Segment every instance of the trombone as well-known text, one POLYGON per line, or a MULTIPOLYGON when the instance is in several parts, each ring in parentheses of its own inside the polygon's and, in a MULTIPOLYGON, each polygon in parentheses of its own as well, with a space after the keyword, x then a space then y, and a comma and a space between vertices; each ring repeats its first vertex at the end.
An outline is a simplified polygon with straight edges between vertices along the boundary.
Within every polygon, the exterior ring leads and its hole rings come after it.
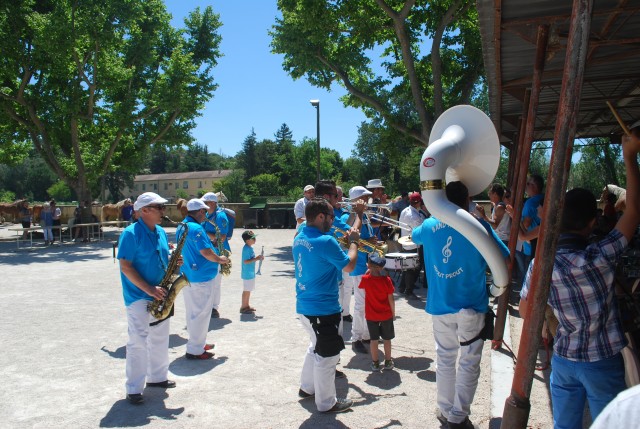
MULTIPOLYGON (((358 252, 369 254, 376 252, 380 257, 384 257, 387 252, 388 248, 386 244, 381 245, 372 243, 364 239, 359 238, 358 241, 358 252)), ((342 245, 348 248, 349 244, 348 239, 349 232, 342 229, 336 227, 333 232, 333 234, 338 242, 342 245), (342 236, 338 237, 337 234, 338 233, 342 234, 342 236)))
POLYGON ((387 217, 377 213, 369 213, 369 216, 372 221, 379 222, 385 224, 389 226, 396 227, 409 232, 412 232, 413 229, 407 223, 401 222, 392 218, 387 217))

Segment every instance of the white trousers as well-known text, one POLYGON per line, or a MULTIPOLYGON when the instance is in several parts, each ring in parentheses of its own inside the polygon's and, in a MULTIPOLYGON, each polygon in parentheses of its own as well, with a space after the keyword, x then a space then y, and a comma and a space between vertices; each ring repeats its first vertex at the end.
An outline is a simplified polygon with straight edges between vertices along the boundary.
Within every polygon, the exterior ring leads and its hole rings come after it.
POLYGON ((189 334, 189 337, 186 348, 186 352, 190 354, 199 355, 204 352, 210 319, 213 300, 213 289, 214 279, 203 282, 191 282, 189 286, 183 288, 183 293, 185 306, 187 330, 189 334))
POLYGON ((365 314, 365 290, 358 287, 363 276, 351 276, 349 279, 354 292, 353 291, 354 299, 354 310, 352 315, 353 319, 352 326, 352 341, 368 340, 370 337, 366 323, 365 314))
POLYGON ((434 337, 436 345, 437 360, 436 365, 437 405, 445 418, 454 423, 461 423, 470 413, 470 407, 474 397, 480 373, 480 363, 484 341, 478 340, 467 346, 460 347, 460 342, 468 341, 475 337, 483 327, 485 315, 470 309, 463 309, 455 314, 432 316, 434 337))
POLYGON ((317 340, 316 335, 312 327, 310 320, 303 315, 299 314, 298 316, 302 326, 310 337, 310 343, 305 355, 301 377, 300 388, 307 393, 315 394, 315 403, 319 411, 326 411, 332 408, 336 404, 335 372, 340 356, 322 357, 318 355, 314 352, 317 340))
POLYGON ((221 284, 222 276, 220 272, 219 270, 216 276, 213 280, 213 291, 212 296, 213 294, 212 303, 212 308, 216 309, 216 311, 219 307, 221 299, 221 284))
POLYGON ((126 307, 128 323, 128 334, 129 338, 126 347, 126 388, 127 394, 138 394, 143 392, 145 381, 154 383, 167 380, 169 361, 168 348, 169 342, 170 318, 155 326, 148 325, 157 320, 147 310, 148 300, 138 300, 126 307))
POLYGON ((339 297, 342 309, 342 315, 345 316, 350 315, 350 308, 351 300, 353 293, 353 285, 349 278, 348 273, 343 272, 343 281, 340 286, 339 291, 339 297))

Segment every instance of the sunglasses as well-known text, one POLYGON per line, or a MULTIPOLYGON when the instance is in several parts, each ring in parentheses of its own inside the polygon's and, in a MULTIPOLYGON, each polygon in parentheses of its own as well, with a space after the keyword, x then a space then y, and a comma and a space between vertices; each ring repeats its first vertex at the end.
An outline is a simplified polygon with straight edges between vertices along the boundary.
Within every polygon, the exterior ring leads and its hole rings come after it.
POLYGON ((166 205, 162 204, 158 204, 160 205, 149 205, 146 207, 151 208, 158 210, 164 210, 166 209, 166 205))

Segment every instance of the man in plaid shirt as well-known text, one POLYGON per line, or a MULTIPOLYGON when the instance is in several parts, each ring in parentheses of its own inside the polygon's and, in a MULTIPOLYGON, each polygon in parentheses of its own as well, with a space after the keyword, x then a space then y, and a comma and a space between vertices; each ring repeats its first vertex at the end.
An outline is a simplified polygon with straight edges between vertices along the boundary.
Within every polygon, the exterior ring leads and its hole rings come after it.
MULTIPOLYGON (((595 224, 597 206, 595 196, 588 190, 577 188, 567 192, 562 217, 561 232, 552 277, 548 302, 559 322, 554 345, 554 355, 552 359, 551 390, 554 424, 555 429, 581 428, 585 400, 589 401, 590 414, 594 420, 606 405, 620 392, 626 388, 624 378, 624 363, 620 352, 626 345, 614 293, 614 275, 617 262, 633 236, 640 221, 640 174, 638 168, 637 155, 640 149, 640 128, 634 128, 631 136, 623 136, 623 154, 627 177, 627 208, 614 229, 600 242, 589 244, 587 240, 595 224)), ((528 311, 527 297, 534 261, 530 264, 521 293, 520 314, 526 318, 528 311)))

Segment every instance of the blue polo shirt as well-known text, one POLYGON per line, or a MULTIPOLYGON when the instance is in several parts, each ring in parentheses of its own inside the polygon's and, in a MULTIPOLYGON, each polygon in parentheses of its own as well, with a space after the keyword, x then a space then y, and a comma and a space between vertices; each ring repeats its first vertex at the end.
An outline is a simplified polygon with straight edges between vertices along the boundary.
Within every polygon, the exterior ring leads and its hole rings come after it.
POLYGON ((321 316, 341 313, 339 298, 338 273, 349 264, 349 259, 346 253, 342 250, 333 236, 321 233, 319 228, 307 226, 295 238, 293 244, 293 252, 296 281, 296 313, 312 316, 321 316))
MULTIPOLYGON (((458 312, 462 309, 472 309, 483 314, 487 311, 488 299, 486 283, 486 275, 487 263, 472 243, 461 234, 453 228, 433 217, 427 219, 419 226, 412 231, 412 240, 415 244, 424 246, 425 269, 428 282, 426 312, 433 315, 453 314, 458 312)), ((509 251, 487 222, 479 221, 492 239, 496 242, 505 258, 509 255, 509 251)))
MULTIPOLYGON (((152 286, 158 285, 164 276, 168 263, 169 247, 167 237, 163 228, 157 225, 152 232, 142 220, 125 228, 119 239, 117 259, 129 261, 143 279, 152 286)), ((154 299, 136 286, 121 271, 121 279, 125 304, 127 306, 141 299, 150 301, 154 299)))
MULTIPOLYGON (((360 251, 358 251, 357 263, 355 269, 348 275, 353 276, 365 275, 367 268, 367 253, 360 251)), ((364 240, 374 237, 375 229, 369 224, 370 220, 366 219, 366 215, 364 215, 363 222, 360 233, 360 238, 364 240), (366 220, 367 224, 364 224, 366 220)))
MULTIPOLYGON (((210 249, 217 253, 215 248, 211 242, 203 227, 194 218, 187 216, 183 222, 188 223, 188 234, 182 251, 183 263, 181 267, 181 271, 187 278, 190 281, 199 283, 208 281, 212 279, 217 275, 219 264, 206 259, 200 252, 201 250, 210 249)), ((179 241, 185 231, 181 224, 176 230, 176 240, 179 241)))
POLYGON ((243 247, 242 254, 241 278, 246 280, 255 279, 255 266, 256 262, 254 261, 250 263, 245 263, 245 261, 251 259, 255 258, 255 253, 253 248, 246 244, 243 247))
MULTIPOLYGON (((543 194, 539 194, 532 197, 528 198, 525 202, 523 206, 522 215, 522 219, 529 217, 532 221, 527 231, 529 231, 540 225, 541 220, 538 216, 537 211, 538 206, 543 202, 544 196, 543 194)), ((532 255, 532 249, 531 245, 528 241, 524 241, 523 244, 523 250, 522 250, 525 255, 532 255)))
MULTIPOLYGON (((215 222, 219 229, 221 235, 228 235, 229 227, 229 223, 228 218, 225 212, 219 210, 211 214, 207 213, 206 216, 208 220, 215 222)), ((216 231, 213 225, 209 222, 205 220, 202 225, 203 225, 206 232, 209 233, 216 234, 216 231)), ((229 251, 231 250, 227 238, 224 242, 224 248, 229 251)), ((217 247, 215 242, 213 246, 217 247)))

